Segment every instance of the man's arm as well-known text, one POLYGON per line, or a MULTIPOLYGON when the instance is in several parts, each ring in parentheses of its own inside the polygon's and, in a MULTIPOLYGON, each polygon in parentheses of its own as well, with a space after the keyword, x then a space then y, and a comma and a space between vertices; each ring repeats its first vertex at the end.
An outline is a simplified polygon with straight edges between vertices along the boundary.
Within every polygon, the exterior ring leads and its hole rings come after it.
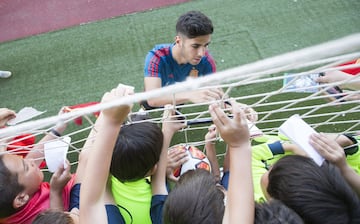
MULTIPOLYGON (((222 99, 223 95, 223 90, 215 88, 213 89, 203 89, 192 91, 183 92, 176 94, 170 95, 166 95, 148 100, 147 103, 152 107, 161 107, 167 104, 172 104, 174 105, 186 103, 186 102, 199 103, 211 101, 218 100, 222 99)), ((160 88, 162 87, 161 82, 161 78, 157 77, 145 77, 144 80, 145 91, 149 91, 160 88)))

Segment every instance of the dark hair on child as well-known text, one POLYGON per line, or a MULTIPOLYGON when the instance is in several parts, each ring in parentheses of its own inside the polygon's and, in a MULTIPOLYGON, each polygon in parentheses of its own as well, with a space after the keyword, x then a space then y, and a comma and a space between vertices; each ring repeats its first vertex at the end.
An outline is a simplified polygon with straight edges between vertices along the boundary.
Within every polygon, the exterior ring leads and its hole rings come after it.
POLYGON ((74 224, 74 222, 73 220, 68 213, 64 213, 63 211, 57 210, 49 209, 45 211, 40 213, 39 213, 32 223, 33 224, 74 224))
POLYGON ((190 11, 180 16, 177 22, 176 27, 176 31, 178 34, 182 34, 189 38, 194 38, 200 36, 208 35, 213 33, 214 30, 212 22, 207 16, 202 13, 198 11, 190 11))
POLYGON ((225 208, 224 203, 224 193, 216 185, 216 181, 213 175, 207 171, 202 169, 197 169, 188 171, 182 175, 176 185, 170 192, 165 202, 163 210, 163 220, 165 224, 171 223, 172 224, 182 224, 186 223, 199 224, 205 223, 209 224, 222 223, 225 208))
POLYGON ((119 180, 123 182, 128 181, 134 181, 145 177, 148 172, 154 167, 159 160, 163 143, 163 135, 160 127, 156 124, 148 121, 134 122, 146 119, 148 118, 145 116, 137 116, 132 118, 133 123, 123 125, 119 133, 115 146, 112 158, 110 169, 111 174, 119 180))
POLYGON ((287 223, 296 224, 302 224, 304 223, 300 216, 294 211, 285 205, 280 201, 278 200, 272 199, 272 200, 262 203, 256 203, 255 206, 255 218, 254 223, 257 224, 265 224, 263 223, 272 224, 283 224, 287 223))
POLYGON ((4 161, 4 156, 6 155, 2 154, 4 155, 0 155, 0 218, 4 218, 10 216, 16 212, 16 210, 13 206, 13 202, 16 197, 20 192, 24 190, 24 186, 20 185, 18 181, 18 175, 13 173, 5 166, 4 161))
POLYGON ((337 167, 330 163, 326 162, 320 167, 310 158, 302 156, 293 155, 286 156, 278 160, 273 166, 269 174, 269 182, 267 190, 271 197, 282 201, 286 205, 291 208, 300 215, 306 224, 317 223, 360 223, 360 204, 359 199, 356 194, 344 179, 337 167))

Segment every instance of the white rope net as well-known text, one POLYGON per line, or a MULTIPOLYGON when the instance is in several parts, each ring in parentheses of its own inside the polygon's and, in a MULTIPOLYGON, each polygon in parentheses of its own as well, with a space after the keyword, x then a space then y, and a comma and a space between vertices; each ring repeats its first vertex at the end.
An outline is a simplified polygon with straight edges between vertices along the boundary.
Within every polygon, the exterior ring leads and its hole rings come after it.
MULTIPOLYGON (((360 82, 360 75, 354 75, 345 80, 329 84, 317 84, 313 82, 313 78, 324 72, 349 69, 360 67, 360 63, 345 64, 360 58, 360 33, 333 41, 259 61, 219 72, 215 74, 190 80, 149 92, 140 92, 126 98, 103 104, 97 104, 73 110, 67 113, 22 123, 14 126, 9 126, 0 130, 0 153, 23 153, 34 148, 43 135, 48 133, 58 123, 68 123, 68 127, 63 134, 72 138, 70 143, 67 158, 72 157, 72 163, 77 164, 77 155, 81 150, 96 119, 93 114, 101 110, 123 104, 134 103, 164 95, 174 95, 202 88, 222 88, 226 95, 253 108, 258 114, 258 120, 249 126, 253 128, 258 127, 264 135, 277 135, 278 127, 293 114, 299 114, 301 118, 318 132, 327 132, 359 134, 360 130, 360 90, 345 90, 339 92, 333 87, 351 83, 360 82), (30 134, 38 140, 31 144, 18 144, 30 137, 23 134, 30 134), (73 124, 81 118, 81 125, 73 124)), ((212 123, 207 109, 209 104, 214 102, 208 102, 197 104, 188 103, 176 106, 182 119, 189 125, 176 134, 174 143, 185 143, 197 146, 204 145, 204 136, 208 128, 212 123)), ((152 122, 161 123, 163 109, 147 110, 152 122)), ((218 155, 222 156, 224 151, 219 150, 218 155)))

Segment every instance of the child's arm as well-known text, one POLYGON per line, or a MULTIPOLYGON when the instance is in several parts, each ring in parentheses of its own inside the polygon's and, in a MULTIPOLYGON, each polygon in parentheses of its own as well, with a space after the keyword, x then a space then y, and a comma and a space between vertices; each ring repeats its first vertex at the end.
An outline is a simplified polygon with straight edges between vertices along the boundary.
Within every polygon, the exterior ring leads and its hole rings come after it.
MULTIPOLYGON (((107 223, 107 216, 104 204, 104 195, 108 177, 112 155, 116 140, 118 136, 120 128, 127 115, 130 111, 131 107, 130 105, 121 105, 112 108, 103 110, 98 118, 100 125, 98 127, 98 131, 93 145, 94 149, 88 159, 87 166, 87 170, 82 183, 80 194, 80 223, 107 223)), ((133 93, 133 88, 121 84, 110 92, 105 93, 102 99, 102 103, 108 102, 117 98, 126 96, 133 93)))
POLYGON ((251 122, 256 122, 258 119, 258 114, 253 108, 246 104, 240 103, 237 102, 238 107, 240 107, 244 112, 246 118, 251 122))
POLYGON ((0 108, 0 128, 4 127, 8 121, 16 117, 16 112, 7 108, 0 108))
POLYGON ((157 170, 152 177, 152 194, 155 195, 159 194, 160 195, 167 195, 168 193, 166 187, 166 177, 167 159, 168 149, 170 145, 172 138, 176 131, 187 126, 183 122, 176 120, 174 114, 174 110, 170 109, 171 106, 165 106, 163 118, 162 128, 163 136, 163 145, 162 150, 158 164, 157 170))
POLYGON ((342 82, 339 85, 340 88, 344 89, 359 90, 360 88, 360 82, 358 78, 360 74, 354 75, 349 74, 341 71, 328 71, 330 72, 326 72, 324 76, 321 76, 317 78, 317 82, 322 83, 331 83, 342 82), (357 79, 356 77, 357 75, 357 79))
MULTIPOLYGON (((67 125, 66 123, 59 123, 54 127, 50 133, 45 134, 45 135, 34 147, 26 156, 25 158, 28 159, 33 159, 37 166, 40 166, 41 162, 42 163, 44 156, 44 143, 59 137, 61 137, 57 135, 61 135, 64 131, 66 129, 67 125)), ((58 114, 64 113, 63 108, 62 107, 58 114)))
POLYGON ((102 125, 102 119, 97 119, 95 123, 90 131, 88 135, 81 151, 79 155, 77 169, 76 168, 76 173, 75 182, 77 183, 81 183, 87 171, 87 162, 90 155, 94 149, 93 145, 96 137, 98 128, 102 125))
POLYGON ((175 177, 174 174, 174 170, 178 167, 185 163, 187 160, 188 162, 188 155, 186 151, 187 150, 180 150, 176 148, 169 148, 167 154, 167 162, 166 175, 168 180, 176 182, 178 181, 179 177, 175 177))
POLYGON ((66 168, 60 166, 52 176, 50 182, 50 208, 52 209, 56 209, 62 211, 64 210, 63 203, 62 193, 65 186, 71 178, 70 168, 70 164, 68 160, 66 160, 67 165, 66 168))
POLYGON ((220 182, 220 172, 218 160, 216 154, 215 143, 214 143, 216 136, 216 127, 215 125, 211 125, 208 129, 208 133, 205 136, 205 146, 206 154, 209 160, 210 161, 212 174, 213 174, 217 182, 220 182))
POLYGON ((214 123, 224 140, 228 145, 230 164, 230 172, 231 172, 224 216, 223 223, 254 223, 254 197, 252 180, 251 159, 251 153, 250 136, 245 115, 236 102, 232 101, 231 103, 232 107, 233 119, 229 118, 221 109, 218 105, 214 104, 210 105, 209 110, 214 123))
POLYGON ((161 153, 156 172, 152 175, 151 184, 153 198, 152 199, 150 212, 152 223, 162 223, 162 212, 165 199, 168 194, 166 186, 167 159, 169 145, 170 147, 171 140, 176 131, 186 126, 184 123, 178 120, 173 116, 174 112, 170 107, 166 105, 164 111, 162 127, 163 137, 163 144, 161 153), (154 198, 157 197, 157 199, 154 198))
POLYGON ((346 160, 344 149, 333 139, 326 134, 322 133, 317 133, 310 136, 310 144, 327 160, 337 166, 340 170, 342 174, 351 187, 356 191, 356 192, 360 197, 360 177, 348 164, 346 160))

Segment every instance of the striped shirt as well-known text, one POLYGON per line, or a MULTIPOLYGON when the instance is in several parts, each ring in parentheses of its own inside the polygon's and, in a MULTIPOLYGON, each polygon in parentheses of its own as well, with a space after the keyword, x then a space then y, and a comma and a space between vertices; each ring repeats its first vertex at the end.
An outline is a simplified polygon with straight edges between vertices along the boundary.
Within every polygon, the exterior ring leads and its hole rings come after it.
POLYGON ((206 50, 205 56, 201 59, 200 63, 196 65, 192 65, 188 63, 179 65, 174 59, 172 55, 172 48, 175 44, 161 44, 155 46, 152 50, 148 52, 145 60, 144 75, 146 77, 157 77, 161 78, 162 82, 162 86, 166 86, 174 84, 177 82, 181 82, 186 80, 186 78, 190 76, 195 77, 206 75, 216 72, 216 67, 215 62, 211 55, 206 50))

